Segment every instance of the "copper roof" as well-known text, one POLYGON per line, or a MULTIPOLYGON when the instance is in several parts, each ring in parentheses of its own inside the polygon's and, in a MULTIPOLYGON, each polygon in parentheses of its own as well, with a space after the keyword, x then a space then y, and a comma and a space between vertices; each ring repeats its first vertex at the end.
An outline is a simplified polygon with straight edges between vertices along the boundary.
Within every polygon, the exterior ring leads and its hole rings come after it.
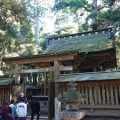
POLYGON ((86 72, 82 73, 68 74, 64 74, 58 75, 57 80, 56 78, 55 82, 69 82, 70 80, 78 82, 79 81, 93 81, 100 80, 98 81, 103 80, 120 80, 120 71, 101 71, 99 72, 86 72))

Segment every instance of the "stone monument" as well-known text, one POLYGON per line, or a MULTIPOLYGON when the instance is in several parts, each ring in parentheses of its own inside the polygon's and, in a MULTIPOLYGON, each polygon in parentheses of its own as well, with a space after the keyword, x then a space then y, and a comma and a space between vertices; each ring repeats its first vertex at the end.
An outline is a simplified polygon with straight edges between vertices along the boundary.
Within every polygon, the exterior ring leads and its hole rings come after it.
POLYGON ((62 111, 61 110, 60 118, 61 116, 61 120, 79 120, 85 116, 85 111, 80 111, 79 108, 79 103, 83 101, 85 101, 86 97, 85 94, 82 94, 76 89, 77 83, 73 82, 75 81, 70 81, 68 85, 69 85, 69 87, 67 91, 62 94, 59 94, 58 97, 58 101, 63 102, 65 102, 66 106, 66 110, 62 111))

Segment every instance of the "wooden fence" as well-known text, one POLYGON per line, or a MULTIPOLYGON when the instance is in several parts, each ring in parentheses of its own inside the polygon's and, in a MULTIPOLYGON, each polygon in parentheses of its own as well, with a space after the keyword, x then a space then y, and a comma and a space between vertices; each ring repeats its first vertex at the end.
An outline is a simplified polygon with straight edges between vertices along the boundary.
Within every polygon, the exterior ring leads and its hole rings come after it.
MULTIPOLYGON (((106 80, 107 81, 102 81, 80 82, 77 83, 77 87, 76 87, 79 92, 86 95, 86 101, 80 103, 80 109, 82 109, 86 110, 86 113, 97 114, 95 113, 99 114, 100 113, 104 114, 108 115, 107 114, 111 115, 111 113, 114 114, 118 114, 116 115, 120 114, 120 84, 119 80, 114 80, 110 81, 106 80)), ((67 82, 66 84, 62 83, 60 83, 59 86, 59 93, 61 94, 66 91, 67 91, 68 85, 67 87, 67 82)))

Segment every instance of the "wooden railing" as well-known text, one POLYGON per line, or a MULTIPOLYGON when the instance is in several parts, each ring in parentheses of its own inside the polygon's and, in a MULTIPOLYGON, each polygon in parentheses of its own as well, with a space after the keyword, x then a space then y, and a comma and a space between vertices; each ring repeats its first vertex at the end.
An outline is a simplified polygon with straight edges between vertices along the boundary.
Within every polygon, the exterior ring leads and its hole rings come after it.
MULTIPOLYGON (((97 82, 79 82, 76 88, 77 88, 77 92, 78 91, 81 93, 86 95, 86 101, 80 103, 83 105, 118 105, 120 102, 120 85, 119 81, 99 81, 97 82)), ((67 90, 67 84, 60 84, 59 87, 59 93, 61 94, 67 90)))

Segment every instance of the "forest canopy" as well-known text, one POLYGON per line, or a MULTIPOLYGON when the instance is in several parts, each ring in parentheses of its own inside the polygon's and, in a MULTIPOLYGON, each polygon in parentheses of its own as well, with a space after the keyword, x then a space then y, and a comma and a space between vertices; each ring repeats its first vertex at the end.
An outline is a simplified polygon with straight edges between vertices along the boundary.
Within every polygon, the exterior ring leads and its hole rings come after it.
POLYGON ((120 55, 118 54, 120 51, 120 4, 119 0, 48 0, 43 0, 41 3, 41 0, 0 0, 0 53, 1 60, 3 56, 4 57, 29 56, 42 53, 42 52, 45 48, 46 44, 46 38, 50 36, 54 36, 66 34, 76 33, 86 31, 93 30, 110 27, 113 27, 113 32, 116 37, 117 58, 118 62, 118 66, 120 66, 120 55), (47 24, 51 24, 49 20, 54 21, 53 25, 54 29, 49 32, 45 32, 48 28, 47 24))

